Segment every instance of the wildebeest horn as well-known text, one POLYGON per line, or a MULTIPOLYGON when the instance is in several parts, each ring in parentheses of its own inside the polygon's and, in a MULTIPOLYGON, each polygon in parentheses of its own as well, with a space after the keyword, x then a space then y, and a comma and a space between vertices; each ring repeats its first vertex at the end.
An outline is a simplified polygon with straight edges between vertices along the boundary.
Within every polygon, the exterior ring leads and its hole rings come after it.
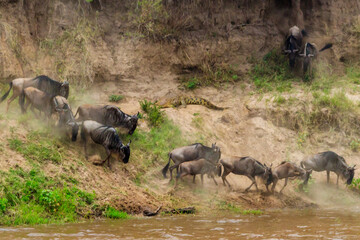
POLYGON ((284 50, 285 53, 290 53, 292 51, 290 50, 284 50))
POLYGON ((298 49, 294 49, 293 52, 298 52, 299 50, 298 49))
POLYGON ((271 163, 270 165, 270 169, 272 167, 273 163, 271 163))
POLYGON ((128 147, 130 145, 131 141, 131 139, 130 139, 127 145, 128 147))
POLYGON ((65 81, 60 85, 63 86, 69 85, 69 82, 68 81, 65 81))
POLYGON ((303 57, 307 56, 304 54, 299 54, 299 56, 303 57))
POLYGON ((314 57, 314 54, 308 54, 309 57, 314 57))

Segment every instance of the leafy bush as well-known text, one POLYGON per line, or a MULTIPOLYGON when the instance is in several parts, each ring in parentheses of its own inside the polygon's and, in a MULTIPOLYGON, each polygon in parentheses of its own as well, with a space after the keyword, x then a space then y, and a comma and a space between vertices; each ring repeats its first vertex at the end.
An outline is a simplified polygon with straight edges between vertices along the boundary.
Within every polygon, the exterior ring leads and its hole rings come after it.
POLYGON ((360 140, 353 140, 350 142, 350 146, 351 150, 357 152, 360 147, 360 140))
POLYGON ((73 222, 77 220, 79 212, 84 208, 90 210, 90 205, 94 202, 95 194, 82 191, 76 187, 65 185, 58 181, 54 181, 54 179, 46 177, 43 172, 37 169, 33 169, 29 171, 25 171, 20 168, 10 169, 9 172, 1 172, 2 182, 0 189, 0 211, 6 214, 0 220, 0 224, 10 225, 11 224, 33 224, 57 222, 73 222))
POLYGON ((280 92, 286 91, 292 88, 291 80, 294 80, 294 77, 288 66, 288 61, 286 56, 282 55, 279 50, 273 50, 268 53, 259 61, 253 60, 254 64, 250 72, 250 76, 254 83, 257 88, 263 91, 269 91, 276 90, 280 92))
POLYGON ((191 79, 185 84, 186 88, 191 90, 196 88, 198 84, 198 81, 196 77, 191 79))
POLYGON ((121 101, 124 97, 125 96, 119 95, 110 95, 109 97, 109 101, 112 102, 117 102, 121 101))
POLYGON ((148 120, 151 126, 157 127, 164 122, 165 118, 163 112, 160 107, 149 101, 145 100, 139 102, 141 108, 147 115, 146 119, 148 120))
POLYGON ((6 211, 8 204, 8 200, 5 198, 0 198, 0 209, 1 213, 4 213, 6 211))
POLYGON ((128 219, 129 217, 127 213, 125 212, 121 212, 117 210, 112 207, 108 207, 105 212, 104 214, 107 218, 118 219, 128 219))

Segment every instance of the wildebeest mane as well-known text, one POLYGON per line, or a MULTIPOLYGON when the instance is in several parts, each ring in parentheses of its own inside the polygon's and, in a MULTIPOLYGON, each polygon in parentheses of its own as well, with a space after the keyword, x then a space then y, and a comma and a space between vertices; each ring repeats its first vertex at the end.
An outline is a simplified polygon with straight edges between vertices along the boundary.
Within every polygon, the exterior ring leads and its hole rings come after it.
MULTIPOLYGON (((44 75, 40 75, 31 80, 31 81, 35 83, 33 86, 45 92, 51 96, 52 97, 54 97, 58 95, 62 95, 60 93, 61 88, 63 87, 63 83, 56 81, 44 75)), ((69 90, 68 87, 64 97, 67 99, 69 94, 69 90)))

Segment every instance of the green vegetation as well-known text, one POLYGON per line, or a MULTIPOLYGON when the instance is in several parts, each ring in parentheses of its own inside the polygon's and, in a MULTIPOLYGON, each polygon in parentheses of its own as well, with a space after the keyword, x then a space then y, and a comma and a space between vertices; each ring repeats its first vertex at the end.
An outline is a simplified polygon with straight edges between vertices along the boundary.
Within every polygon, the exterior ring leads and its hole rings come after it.
POLYGON ((107 218, 118 219, 128 219, 129 217, 129 215, 125 212, 121 212, 117 210, 112 207, 108 207, 104 213, 104 214, 107 218))
POLYGON ((92 205, 96 197, 94 193, 89 193, 81 190, 74 184, 70 185, 64 182, 59 179, 45 176, 43 172, 36 168, 26 171, 20 168, 9 169, 9 172, 0 172, 1 181, 0 190, 0 224, 5 225, 39 224, 50 223, 54 223, 75 222, 78 218, 80 212, 83 215, 92 214, 92 205))
POLYGON ((148 115, 144 118, 147 119, 149 121, 150 125, 154 127, 158 127, 165 121, 165 117, 163 111, 162 113, 161 108, 154 103, 153 103, 150 101, 144 100, 139 102, 141 109, 148 115))
POLYGON ((167 12, 162 3, 162 0, 139 0, 135 9, 132 15, 133 21, 137 27, 138 31, 145 37, 152 40, 157 41, 164 40, 173 33, 173 29, 171 29, 167 23, 169 16, 167 12))
POLYGON ((350 143, 350 149, 355 152, 357 152, 360 148, 360 140, 352 140, 350 143))
POLYGON ((110 95, 109 97, 109 101, 112 102, 117 102, 121 101, 124 97, 125 96, 119 95, 110 95))
POLYGON ((360 191, 360 178, 353 178, 353 180, 349 187, 352 189, 359 191, 360 191))
POLYGON ((93 21, 85 17, 80 18, 77 23, 73 27, 60 32, 59 36, 54 36, 54 38, 47 38, 43 39, 38 43, 42 54, 51 56, 55 58, 54 67, 54 73, 56 73, 58 79, 69 81, 71 85, 76 85, 85 86, 93 81, 93 68, 89 67, 91 63, 90 55, 88 50, 88 46, 96 41, 103 33, 97 22, 98 15, 96 15, 93 21))
POLYGON ((37 161, 41 163, 46 161, 50 161, 54 163, 58 164, 62 161, 65 151, 61 146, 60 141, 58 139, 48 135, 50 133, 37 131, 31 131, 27 136, 25 141, 18 138, 14 136, 8 140, 9 145, 11 149, 16 151, 22 154, 27 160, 32 161, 37 161))
POLYGON ((258 90, 262 92, 266 92, 275 90, 279 92, 289 91, 292 87, 292 81, 299 81, 294 76, 290 70, 288 64, 288 60, 286 56, 280 53, 280 50, 273 50, 266 54, 261 61, 252 60, 254 65, 250 72, 250 76, 255 85, 258 90))
POLYGON ((220 201, 218 204, 218 208, 222 210, 225 210, 240 214, 245 215, 262 215, 263 213, 263 211, 259 210, 244 210, 240 207, 236 205, 232 204, 234 203, 229 203, 225 201, 220 201))
POLYGON ((312 104, 317 107, 319 108, 326 107, 334 113, 354 112, 356 106, 355 105, 352 101, 347 98, 344 91, 340 91, 338 92, 337 92, 332 95, 326 94, 322 94, 318 92, 314 92, 313 95, 313 99, 312 104))
POLYGON ((187 143, 182 137, 180 129, 176 126, 169 120, 165 118, 163 123, 159 126, 155 128, 151 128, 150 131, 146 132, 141 130, 136 130, 132 136, 127 136, 128 139, 132 139, 133 143, 131 151, 132 153, 133 159, 142 159, 140 162, 143 168, 147 168, 160 160, 161 160, 161 164, 168 160, 168 153, 175 148, 186 144, 187 143))
POLYGON ((187 82, 185 83, 185 87, 188 89, 192 90, 196 88, 197 87, 199 83, 198 84, 198 80, 195 76, 194 78, 192 78, 187 82))

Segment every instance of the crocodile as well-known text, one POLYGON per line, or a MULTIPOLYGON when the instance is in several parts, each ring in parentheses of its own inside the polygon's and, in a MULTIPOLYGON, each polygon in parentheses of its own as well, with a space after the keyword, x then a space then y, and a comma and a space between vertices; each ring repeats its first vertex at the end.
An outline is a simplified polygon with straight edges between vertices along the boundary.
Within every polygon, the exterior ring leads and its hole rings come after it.
POLYGON ((194 97, 181 96, 177 97, 171 98, 170 99, 163 101, 163 103, 156 102, 156 105, 160 107, 161 108, 166 108, 184 106, 185 108, 187 104, 196 105, 202 105, 208 108, 216 110, 223 110, 228 108, 226 107, 219 107, 213 104, 209 101, 203 98, 199 97, 194 97))

